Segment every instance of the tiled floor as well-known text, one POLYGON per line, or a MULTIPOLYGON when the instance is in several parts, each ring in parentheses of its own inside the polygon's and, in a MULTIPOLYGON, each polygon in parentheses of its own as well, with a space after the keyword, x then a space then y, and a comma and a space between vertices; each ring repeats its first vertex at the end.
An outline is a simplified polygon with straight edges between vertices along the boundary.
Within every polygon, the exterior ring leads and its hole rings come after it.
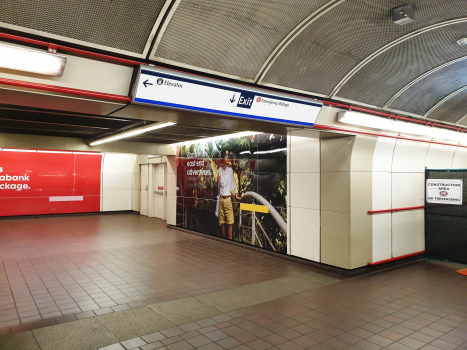
POLYGON ((39 326, 94 314, 101 314, 133 307, 192 296, 311 271, 308 267, 277 259, 186 233, 167 229, 165 222, 133 214, 101 215, 0 220, 0 332, 5 333, 7 328, 23 329, 17 325, 35 322, 39 326))
MULTIPOLYGON (((67 319, 62 316, 47 322, 60 324, 44 327, 47 323, 11 327, 14 333, 0 336, 0 349, 57 350, 92 350, 97 348, 106 350, 153 349, 190 350, 254 349, 375 350, 467 350, 467 277, 456 273, 459 266, 434 262, 419 262, 394 269, 351 279, 344 279, 289 262, 197 236, 165 229, 158 220, 129 215, 67 218, 35 219, 0 221, 0 230, 7 227, 24 233, 15 237, 9 232, 0 242, 0 248, 7 275, 27 288, 35 306, 37 302, 33 281, 40 282, 60 310, 57 295, 52 290, 61 286, 73 301, 75 297, 67 287, 74 284, 99 307, 97 288, 111 298, 110 289, 115 288, 131 299, 119 286, 141 284, 142 290, 153 289, 136 296, 146 299, 126 303, 123 311, 114 306, 84 312, 67 319), (18 229, 42 221, 38 250, 28 250, 34 258, 25 259, 13 258, 34 235, 18 229), (61 231, 55 229, 54 221, 74 228, 61 231), (60 238, 59 232, 66 232, 66 237, 60 238)), ((9 281, 2 277, 1 306, 6 305, 3 299, 9 281)), ((15 286, 12 299, 21 298, 21 294, 15 295, 15 286)))

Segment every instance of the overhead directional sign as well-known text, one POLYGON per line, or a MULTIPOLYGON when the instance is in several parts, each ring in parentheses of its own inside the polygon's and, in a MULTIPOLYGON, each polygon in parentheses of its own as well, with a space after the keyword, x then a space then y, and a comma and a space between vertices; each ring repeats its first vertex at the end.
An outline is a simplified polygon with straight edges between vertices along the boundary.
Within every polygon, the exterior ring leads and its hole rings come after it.
POLYGON ((245 118, 291 124, 313 126, 322 107, 322 103, 316 100, 259 89, 178 72, 147 66, 141 66, 133 95, 133 102, 138 104, 155 105, 171 108, 203 112, 245 118))

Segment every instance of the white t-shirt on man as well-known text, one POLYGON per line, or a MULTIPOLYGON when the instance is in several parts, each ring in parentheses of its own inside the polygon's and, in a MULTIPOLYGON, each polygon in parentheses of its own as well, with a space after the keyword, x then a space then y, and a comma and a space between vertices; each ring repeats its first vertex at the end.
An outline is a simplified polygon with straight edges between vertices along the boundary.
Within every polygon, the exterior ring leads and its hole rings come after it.
POLYGON ((220 167, 218 171, 218 173, 220 176, 219 192, 220 196, 231 196, 231 192, 235 190, 236 188, 236 183, 234 177, 233 169, 229 167, 224 168, 220 167))

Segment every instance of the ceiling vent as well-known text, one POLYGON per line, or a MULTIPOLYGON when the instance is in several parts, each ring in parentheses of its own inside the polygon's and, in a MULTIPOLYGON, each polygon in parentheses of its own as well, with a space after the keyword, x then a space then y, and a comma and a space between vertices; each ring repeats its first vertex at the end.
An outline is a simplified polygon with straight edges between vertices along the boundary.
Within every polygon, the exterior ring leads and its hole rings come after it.
POLYGON ((415 12, 415 8, 411 5, 405 4, 405 5, 395 8, 392 10, 393 22, 398 25, 404 25, 410 23, 414 21, 415 12))

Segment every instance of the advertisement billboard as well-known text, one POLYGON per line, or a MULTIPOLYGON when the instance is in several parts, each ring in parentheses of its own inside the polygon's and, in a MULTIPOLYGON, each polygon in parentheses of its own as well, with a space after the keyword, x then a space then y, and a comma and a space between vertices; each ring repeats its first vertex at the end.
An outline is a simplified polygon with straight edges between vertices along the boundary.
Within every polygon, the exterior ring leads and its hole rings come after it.
POLYGON ((0 216, 34 215, 47 214, 89 212, 100 212, 101 172, 102 154, 43 151, 21 150, 4 150, 0 152, 0 216))
POLYGON ((287 136, 272 134, 257 134, 178 146, 177 153, 177 226, 260 247, 277 252, 287 253, 287 136))

